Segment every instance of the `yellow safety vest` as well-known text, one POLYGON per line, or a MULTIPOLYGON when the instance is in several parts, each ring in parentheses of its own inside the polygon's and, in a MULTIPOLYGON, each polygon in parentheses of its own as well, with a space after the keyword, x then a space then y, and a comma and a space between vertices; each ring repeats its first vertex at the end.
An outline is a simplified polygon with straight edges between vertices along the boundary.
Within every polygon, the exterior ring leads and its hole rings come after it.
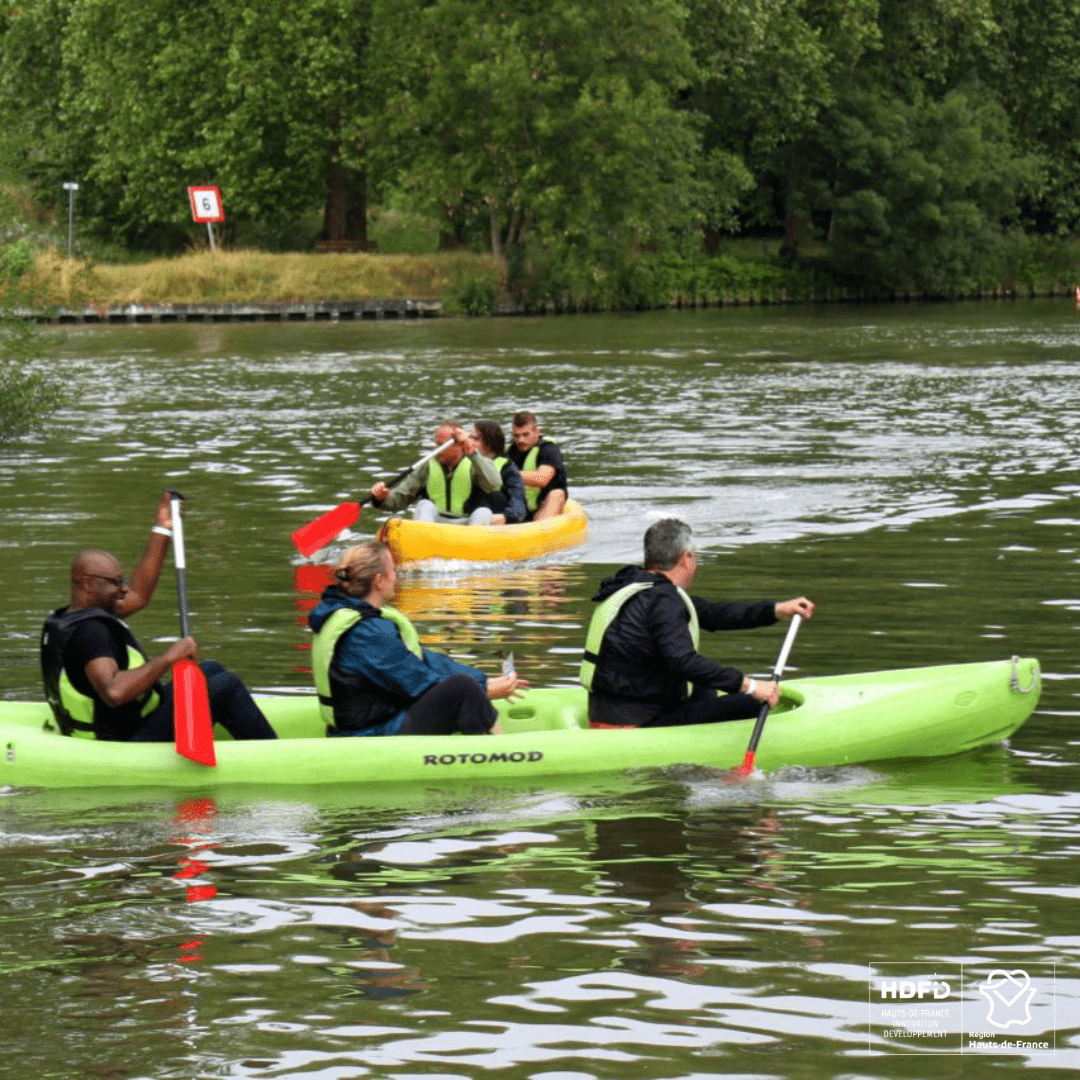
MULTIPOLYGON (((364 617, 357 609, 343 607, 332 612, 315 635, 312 647, 312 667, 322 718, 329 728, 334 725, 333 703, 330 671, 338 644, 346 633, 364 617)), ((394 623, 406 648, 418 658, 422 659, 423 652, 418 633, 408 618, 396 609, 387 604, 368 617, 380 616, 394 623)))
MULTIPOLYGON (((598 605, 594 613, 588 630, 584 656, 579 673, 580 681, 587 690, 591 691, 597 664, 604 636, 625 603, 632 597, 647 589, 654 587, 654 582, 634 582, 618 590, 598 605)), ((675 586, 689 613, 690 621, 690 633, 695 650, 699 648, 700 630, 698 616, 691 598, 682 588, 675 586)), ((693 691, 688 684, 688 694, 693 691)))
MULTIPOLYGON (((60 701, 70 726, 69 734, 76 737, 95 738, 94 717, 98 699, 84 694, 75 688, 68 676, 66 670, 62 669, 59 679, 59 689, 60 701)), ((160 701, 160 696, 155 689, 151 689, 140 702, 139 714, 144 717, 156 709, 160 701)), ((127 645, 128 670, 144 665, 147 659, 139 650, 127 645)))
MULTIPOLYGON (((524 484, 526 506, 530 513, 535 512, 539 502, 539 498, 542 488, 524 484)), ((539 441, 527 454, 520 468, 521 472, 536 470, 540 444, 539 441)))
POLYGON ((435 460, 429 464, 426 488, 429 497, 441 512, 459 516, 465 516, 465 505, 472 493, 473 485, 473 467, 470 459, 464 456, 451 474, 448 494, 445 472, 442 466, 435 460))

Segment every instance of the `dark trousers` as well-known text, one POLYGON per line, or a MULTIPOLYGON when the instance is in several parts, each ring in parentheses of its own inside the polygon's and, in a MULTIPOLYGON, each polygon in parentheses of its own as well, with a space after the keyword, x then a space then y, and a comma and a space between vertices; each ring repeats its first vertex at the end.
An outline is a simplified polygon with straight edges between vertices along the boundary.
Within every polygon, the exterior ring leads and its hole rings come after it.
POLYGON ((757 717, 762 703, 750 695, 742 693, 718 695, 715 690, 698 688, 688 700, 673 710, 659 714, 643 726, 652 727, 675 726, 720 722, 757 717))
MULTIPOLYGON (((236 740, 255 739, 276 739, 276 734, 255 703, 240 678, 215 661, 208 661, 198 664, 206 677, 211 715, 214 722, 222 725, 236 740)), ((143 742, 168 742, 174 740, 174 686, 171 682, 162 688, 161 700, 157 708, 148 715, 142 727, 135 732, 130 741, 143 742)))
POLYGON ((458 732, 467 735, 488 734, 497 719, 497 713, 480 684, 470 676, 456 673, 432 687, 413 702, 406 711, 405 722, 397 734, 408 735, 448 734, 458 732))

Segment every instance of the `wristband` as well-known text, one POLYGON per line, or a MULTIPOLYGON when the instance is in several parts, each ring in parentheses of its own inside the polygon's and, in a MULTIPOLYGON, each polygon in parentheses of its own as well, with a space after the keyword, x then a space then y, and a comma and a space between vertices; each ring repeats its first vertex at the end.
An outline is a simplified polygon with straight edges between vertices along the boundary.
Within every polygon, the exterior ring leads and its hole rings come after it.
POLYGON ((172 538, 172 529, 159 525, 155 524, 151 529, 152 533, 172 538))
POLYGON ((751 695, 753 695, 757 688, 757 680, 753 678, 747 678, 747 685, 744 693, 751 695))

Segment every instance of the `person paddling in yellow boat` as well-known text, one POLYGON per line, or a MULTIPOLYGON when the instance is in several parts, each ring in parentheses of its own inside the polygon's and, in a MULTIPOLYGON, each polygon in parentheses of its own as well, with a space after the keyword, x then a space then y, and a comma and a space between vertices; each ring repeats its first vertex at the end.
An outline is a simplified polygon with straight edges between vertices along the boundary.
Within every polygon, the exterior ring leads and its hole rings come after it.
POLYGON ((561 515, 568 497, 567 476, 560 449, 555 443, 543 438, 536 416, 531 412, 522 410, 514 414, 512 421, 512 436, 514 445, 507 456, 520 470, 525 487, 528 520, 543 520, 561 515))
POLYGON ((589 725, 603 727, 653 727, 716 722, 755 717, 763 702, 775 707, 780 698, 777 682, 748 677, 735 667, 722 667, 698 653, 699 631, 738 630, 774 624, 780 619, 790 620, 797 614, 809 620, 816 606, 804 596, 781 602, 714 602, 689 594, 698 567, 690 526, 672 517, 653 523, 644 534, 644 567, 626 566, 603 581, 593 600, 598 604, 590 623, 580 677, 589 692, 589 725))
POLYGON ((468 735, 498 733, 497 714, 491 700, 513 697, 530 685, 514 672, 493 677, 421 645, 414 624, 389 604, 396 591, 397 579, 395 563, 389 547, 381 541, 368 541, 347 549, 335 571, 336 583, 327 587, 308 620, 315 634, 311 665, 328 736, 432 735, 459 732, 468 735))
POLYGON ((488 495, 489 504, 493 512, 492 524, 496 525, 520 523, 526 521, 527 511, 525 489, 519 468, 505 454, 505 436, 500 426, 493 421, 480 420, 474 424, 470 439, 484 456, 492 461, 499 470, 502 482, 501 489, 488 495))
POLYGON ((491 524, 492 512, 489 502, 489 494, 501 490, 502 478, 494 463, 480 453, 457 420, 446 420, 435 430, 435 446, 453 442, 445 450, 413 471, 392 488, 380 481, 370 488, 373 507, 392 511, 402 510, 415 503, 413 517, 420 521, 482 525, 491 524))

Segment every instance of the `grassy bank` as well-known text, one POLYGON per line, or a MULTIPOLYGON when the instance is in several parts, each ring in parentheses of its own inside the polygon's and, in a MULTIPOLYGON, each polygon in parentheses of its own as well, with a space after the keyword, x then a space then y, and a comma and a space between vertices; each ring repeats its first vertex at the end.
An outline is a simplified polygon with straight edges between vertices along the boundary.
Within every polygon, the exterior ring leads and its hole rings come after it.
POLYGON ((499 266, 492 257, 461 252, 426 255, 327 254, 273 254, 254 251, 198 252, 136 264, 94 264, 76 259, 69 261, 53 249, 37 255, 31 277, 24 282, 43 303, 64 307, 110 307, 129 304, 283 302, 310 300, 349 300, 403 298, 450 300, 463 283, 475 279, 498 280, 499 266))

